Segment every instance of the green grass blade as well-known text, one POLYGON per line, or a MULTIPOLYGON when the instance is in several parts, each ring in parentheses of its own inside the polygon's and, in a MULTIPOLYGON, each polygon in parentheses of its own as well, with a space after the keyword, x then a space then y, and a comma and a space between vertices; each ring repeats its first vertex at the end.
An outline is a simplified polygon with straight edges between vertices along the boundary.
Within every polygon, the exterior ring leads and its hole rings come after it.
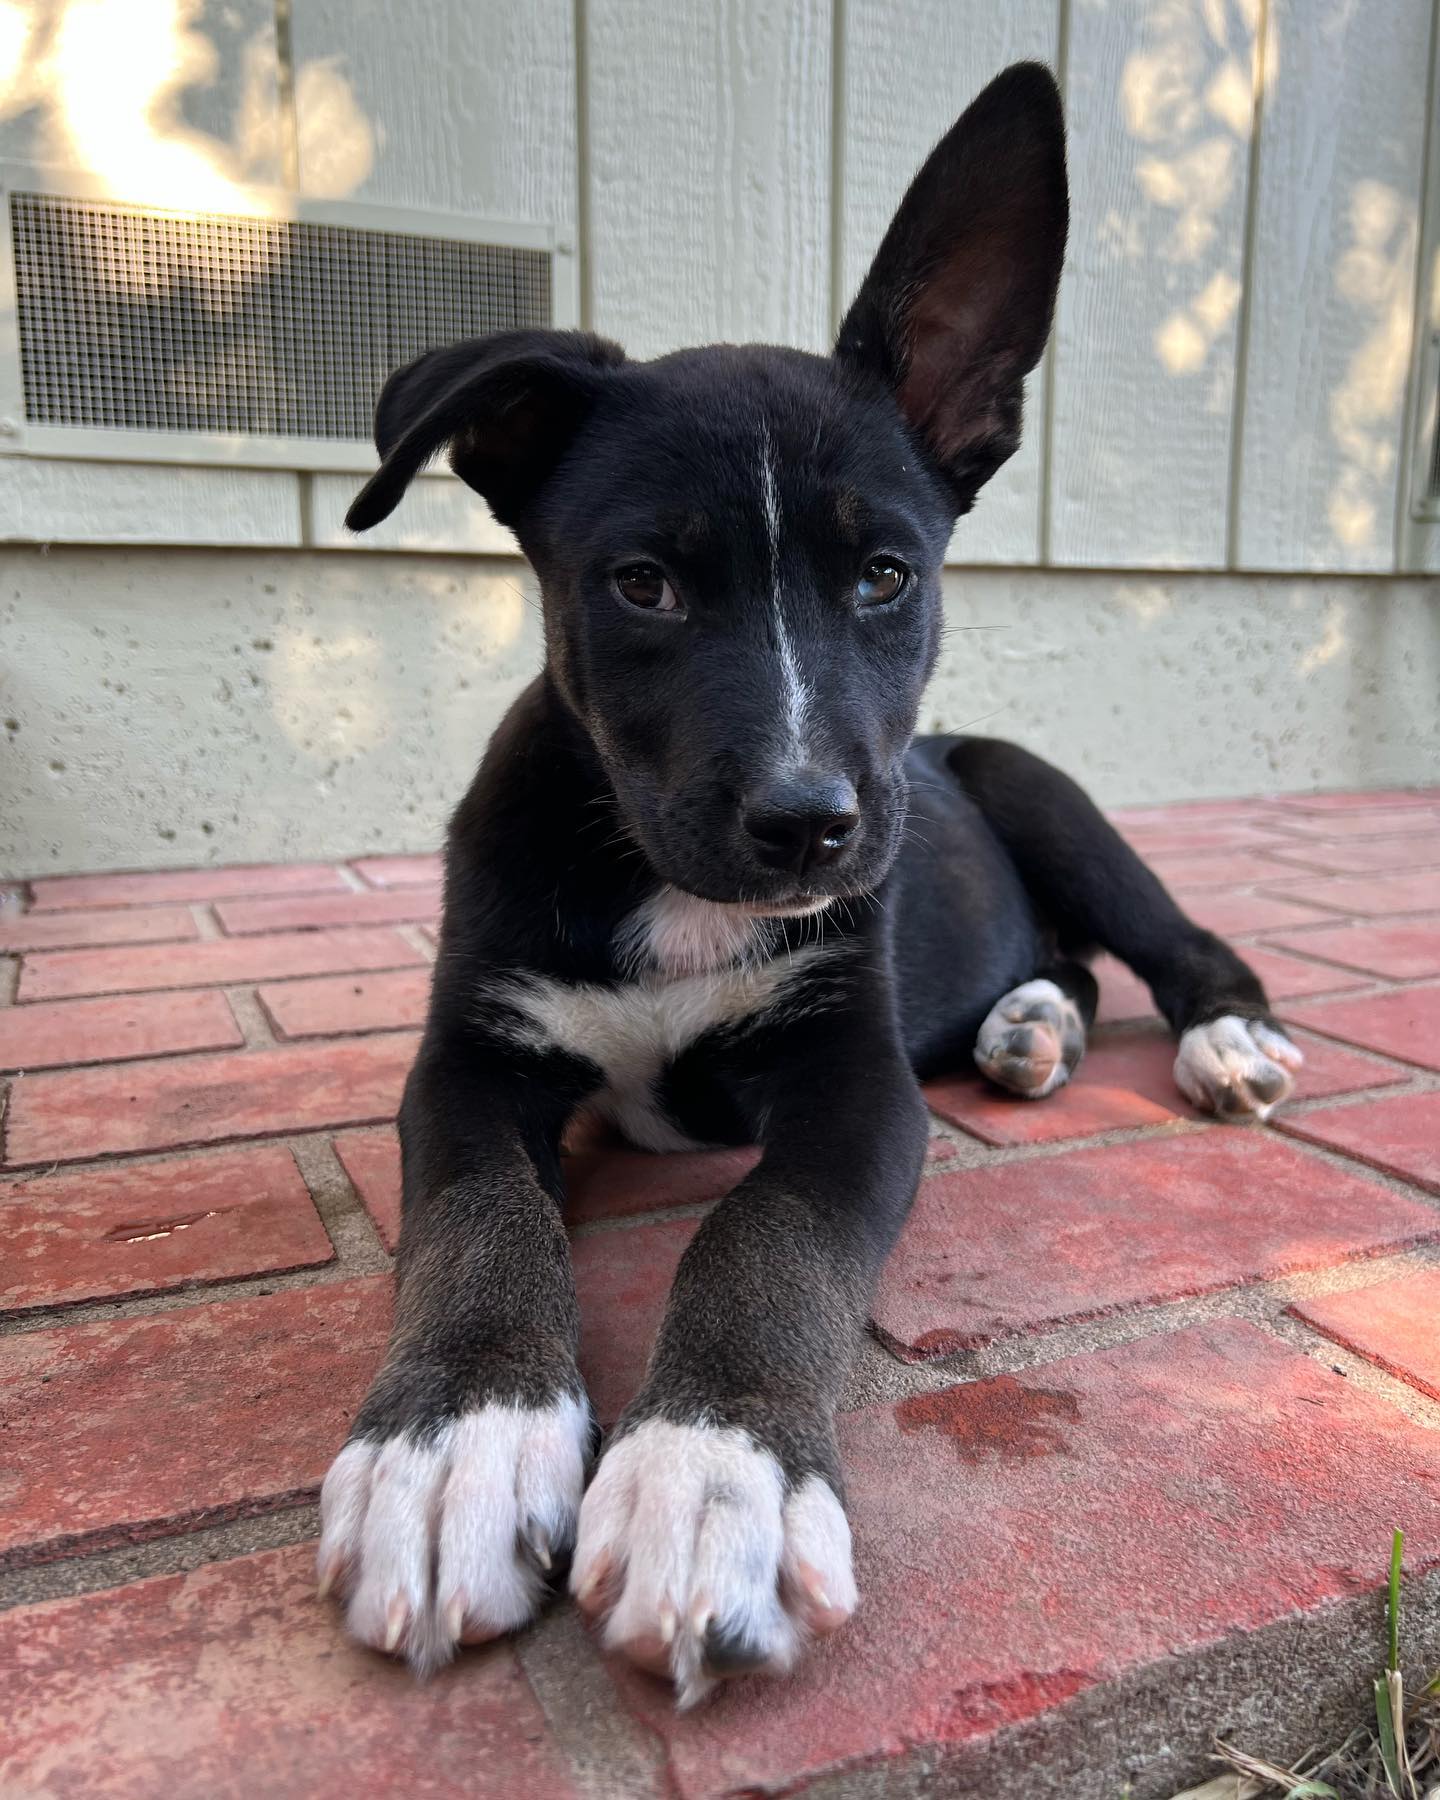
POLYGON ((1389 1788, 1394 1795, 1402 1796, 1401 1780, 1388 1682, 1378 1679, 1375 1683, 1375 1700, 1380 1750, 1389 1788))
POLYGON ((1399 1669, 1398 1644, 1399 1640, 1400 1590, 1404 1531, 1396 1529, 1393 1534, 1388 1593, 1388 1668, 1392 1673, 1399 1669))
POLYGON ((1291 1787, 1285 1795, 1283 1800, 1341 1800, 1338 1791, 1323 1781, 1306 1779, 1291 1787))

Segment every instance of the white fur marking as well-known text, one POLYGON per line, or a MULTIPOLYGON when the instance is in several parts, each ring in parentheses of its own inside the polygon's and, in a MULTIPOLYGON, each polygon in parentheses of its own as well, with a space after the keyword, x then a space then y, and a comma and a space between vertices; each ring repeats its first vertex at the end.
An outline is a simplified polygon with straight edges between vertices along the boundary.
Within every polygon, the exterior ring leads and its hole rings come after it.
POLYGON ((584 1402, 566 1396, 543 1410, 494 1403, 464 1414, 422 1444, 397 1436, 380 1445, 355 1441, 341 1450, 326 1477, 321 1494, 322 1532, 318 1558, 322 1592, 338 1579, 350 1594, 346 1621, 353 1635, 373 1648, 402 1653, 423 1673, 450 1658, 458 1642, 486 1639, 514 1629, 533 1616, 541 1593, 543 1557, 563 1548, 573 1531, 583 1488, 590 1415, 584 1402))
POLYGON ((671 977, 708 973, 750 961, 762 953, 767 943, 764 921, 809 916, 826 909, 832 902, 827 896, 785 907, 765 907, 761 903, 708 901, 667 885, 636 909, 621 926, 618 935, 622 963, 636 974, 649 968, 671 977))
POLYGON ((714 1683, 704 1664, 707 1629, 752 1648, 759 1668, 778 1673, 790 1668, 811 1631, 833 1631, 857 1605, 849 1528, 839 1501, 823 1480, 812 1475, 787 1499, 779 1462, 738 1429, 648 1421, 623 1438, 605 1456, 584 1501, 570 1587, 585 1602, 609 1587, 615 1596, 603 1629, 606 1644, 651 1662, 660 1656, 676 1684, 681 1708, 694 1704, 714 1683))
POLYGON ((770 560, 772 599, 777 650, 780 659, 785 707, 785 727, 789 754, 796 767, 808 762, 807 728, 814 697, 801 672, 785 619, 780 574, 780 542, 781 522, 772 438, 768 426, 762 428, 761 463, 762 498, 770 560))
POLYGON ((668 1066, 696 1039, 718 1027, 737 1024, 776 1003, 789 983, 819 959, 839 952, 844 941, 833 946, 806 946, 788 957, 712 969, 692 975, 641 974, 618 987, 559 982, 535 976, 518 976, 504 980, 486 994, 523 1014, 524 1024, 511 1028, 517 1040, 541 1051, 557 1047, 598 1064, 605 1076, 605 1087, 589 1104, 611 1120, 638 1146, 660 1152, 695 1147, 656 1106, 655 1084, 668 1066))
POLYGON ((1248 1111, 1264 1121, 1293 1090, 1293 1075, 1304 1063, 1303 1053, 1283 1034, 1263 1024, 1228 1015, 1190 1029, 1181 1038, 1174 1069, 1176 1084, 1188 1100, 1203 1110, 1230 1116, 1248 1111))

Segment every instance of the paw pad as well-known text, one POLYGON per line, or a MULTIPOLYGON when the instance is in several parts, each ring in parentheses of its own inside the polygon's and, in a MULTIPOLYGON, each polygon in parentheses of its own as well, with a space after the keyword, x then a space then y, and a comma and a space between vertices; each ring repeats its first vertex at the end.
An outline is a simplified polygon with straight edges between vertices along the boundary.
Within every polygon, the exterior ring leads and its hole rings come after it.
POLYGON ((1066 1083, 1084 1054, 1085 1042, 1084 1026, 1077 1005, 1053 981, 1038 979, 1021 985, 999 1000, 980 1027, 973 1054, 978 1067, 991 1080, 1024 1098, 1041 1099, 1066 1083))

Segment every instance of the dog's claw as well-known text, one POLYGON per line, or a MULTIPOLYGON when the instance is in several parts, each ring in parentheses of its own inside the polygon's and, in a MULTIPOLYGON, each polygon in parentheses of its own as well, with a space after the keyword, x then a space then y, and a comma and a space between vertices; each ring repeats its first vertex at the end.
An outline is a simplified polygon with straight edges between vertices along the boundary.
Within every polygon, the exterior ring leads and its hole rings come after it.
POLYGON ((387 1608, 383 1647, 386 1653, 393 1654, 399 1646, 409 1621, 409 1605, 403 1595, 396 1595, 391 1600, 387 1608))
POLYGON ((1195 1107, 1229 1120, 1253 1116, 1265 1122, 1294 1089, 1294 1073, 1304 1064, 1304 1053, 1276 1027, 1228 1014, 1183 1033, 1174 1068, 1176 1085, 1195 1107))
POLYGON ((721 1677, 789 1669, 811 1634, 824 1634, 841 1626, 857 1604, 850 1558, 850 1535, 842 1507, 824 1478, 813 1474, 789 1490, 777 1459, 738 1429, 647 1421, 619 1440, 603 1461, 585 1500, 571 1581, 576 1601, 589 1617, 602 1618, 605 1644, 639 1666, 673 1679, 681 1709, 694 1705, 721 1677))

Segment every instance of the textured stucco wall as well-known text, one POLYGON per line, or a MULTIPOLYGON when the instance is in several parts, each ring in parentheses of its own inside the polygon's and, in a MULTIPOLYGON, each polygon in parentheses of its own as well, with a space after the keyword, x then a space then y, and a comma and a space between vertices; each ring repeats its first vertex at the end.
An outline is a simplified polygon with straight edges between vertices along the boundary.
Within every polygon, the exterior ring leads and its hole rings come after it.
MULTIPOLYGON (((540 661, 539 617, 530 576, 516 560, 427 556, 15 547, 0 552, 0 875, 431 847, 496 721, 540 661)), ((1419 579, 1283 578, 969 570, 947 574, 950 633, 922 722, 1008 735, 1057 760, 1107 802, 1429 780, 1440 778, 1440 581, 1419 579)))

